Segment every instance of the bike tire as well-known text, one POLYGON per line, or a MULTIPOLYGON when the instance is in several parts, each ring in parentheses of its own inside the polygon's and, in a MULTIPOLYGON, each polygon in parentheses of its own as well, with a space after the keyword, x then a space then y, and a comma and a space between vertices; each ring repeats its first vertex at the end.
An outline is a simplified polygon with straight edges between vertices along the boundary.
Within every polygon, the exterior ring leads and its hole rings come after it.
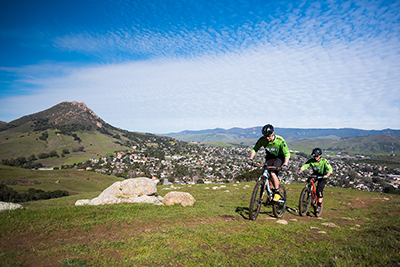
POLYGON ((320 217, 322 213, 323 207, 323 206, 322 204, 319 212, 317 212, 317 206, 318 205, 314 206, 314 213, 316 217, 320 217))
POLYGON ((300 195, 299 202, 299 215, 302 216, 306 216, 307 213, 309 208, 310 201, 311 195, 308 187, 304 187, 300 195))
POLYGON ((279 194, 281 197, 281 199, 273 204, 273 214, 278 218, 282 217, 286 209, 287 201, 287 197, 286 188, 283 186, 285 185, 280 185, 279 188, 279 194))
POLYGON ((253 190, 253 192, 251 198, 249 209, 249 219, 254 221, 255 220, 256 220, 258 216, 261 209, 263 198, 263 194, 265 186, 264 182, 263 180, 259 180, 256 184, 253 190))

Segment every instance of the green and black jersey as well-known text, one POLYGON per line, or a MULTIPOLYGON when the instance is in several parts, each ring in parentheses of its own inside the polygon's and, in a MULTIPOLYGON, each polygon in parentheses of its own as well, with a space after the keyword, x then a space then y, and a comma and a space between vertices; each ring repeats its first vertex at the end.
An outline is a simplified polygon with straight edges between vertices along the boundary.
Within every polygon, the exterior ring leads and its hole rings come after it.
POLYGON ((266 158, 282 157, 283 158, 290 158, 290 152, 288 147, 285 141, 281 136, 275 135, 275 139, 271 142, 268 141, 264 136, 260 138, 252 149, 252 151, 256 153, 261 147, 264 147, 266 151, 266 158))
POLYGON ((309 159, 301 168, 302 171, 306 170, 307 168, 311 166, 313 170, 316 175, 325 175, 328 173, 332 173, 332 168, 328 161, 324 158, 321 158, 319 162, 318 162, 313 158, 311 159, 309 159))

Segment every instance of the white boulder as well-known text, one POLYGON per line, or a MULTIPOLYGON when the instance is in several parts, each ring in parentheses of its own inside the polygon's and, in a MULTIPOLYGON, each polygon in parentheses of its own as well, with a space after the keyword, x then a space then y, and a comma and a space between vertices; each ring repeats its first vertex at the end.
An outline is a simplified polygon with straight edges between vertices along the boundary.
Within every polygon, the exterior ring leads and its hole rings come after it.
POLYGON ((116 182, 106 189, 97 197, 91 200, 78 200, 75 204, 76 206, 83 205, 104 205, 108 204, 131 203, 148 203, 158 205, 163 205, 159 198, 155 196, 157 192, 155 184, 151 179, 143 177, 139 178, 126 179, 125 181, 116 182))
POLYGON ((179 204, 180 204, 185 207, 188 206, 193 206, 196 201, 193 196, 192 196, 188 193, 184 192, 180 192, 172 191, 174 192, 170 192, 164 196, 163 201, 164 204, 168 206, 170 205, 179 204))
POLYGON ((22 205, 9 202, 1 202, 0 200, 0 212, 3 211, 19 209, 22 209, 23 207, 22 205))

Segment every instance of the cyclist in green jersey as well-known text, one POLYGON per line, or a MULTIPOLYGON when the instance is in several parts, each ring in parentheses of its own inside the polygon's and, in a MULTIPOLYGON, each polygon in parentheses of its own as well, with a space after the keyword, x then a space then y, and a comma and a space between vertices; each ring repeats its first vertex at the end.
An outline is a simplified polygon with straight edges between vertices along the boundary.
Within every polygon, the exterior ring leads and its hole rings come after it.
MULTIPOLYGON (((250 157, 248 161, 249 164, 253 164, 253 159, 256 154, 261 147, 264 147, 266 154, 266 161, 267 166, 271 166, 287 168, 289 162, 290 156, 290 152, 288 147, 284 139, 280 136, 274 134, 274 126, 268 124, 263 127, 262 132, 263 136, 259 138, 254 147, 252 148, 250 157)), ((272 181, 273 181, 274 201, 278 201, 280 198, 279 194, 275 194, 279 189, 279 181, 277 177, 277 171, 271 171, 272 181)))
POLYGON ((302 165, 299 172, 301 173, 309 167, 311 166, 313 170, 314 174, 321 178, 316 179, 317 185, 316 189, 318 196, 319 200, 318 203, 317 212, 319 212, 323 202, 323 191, 325 186, 327 182, 327 178, 332 174, 332 168, 328 161, 324 158, 322 158, 322 150, 319 148, 314 148, 311 154, 313 158, 308 160, 304 165, 302 165))

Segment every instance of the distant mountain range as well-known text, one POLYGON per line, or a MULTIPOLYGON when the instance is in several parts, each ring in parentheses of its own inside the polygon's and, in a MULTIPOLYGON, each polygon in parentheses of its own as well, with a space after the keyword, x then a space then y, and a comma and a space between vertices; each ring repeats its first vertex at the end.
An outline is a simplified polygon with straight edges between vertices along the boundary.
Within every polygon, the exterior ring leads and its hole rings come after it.
MULTIPOLYGON (((400 130, 385 129, 383 130, 364 130, 348 128, 334 129, 310 129, 288 128, 280 128, 276 127, 275 133, 284 137, 292 151, 297 151, 309 154, 313 148, 319 147, 332 155, 338 153, 343 154, 380 155, 389 155, 393 152, 399 154, 400 146, 400 130)), ((165 135, 184 141, 201 143, 220 146, 253 146, 258 138, 263 134, 261 134, 262 126, 249 128, 234 128, 226 130, 221 128, 198 131, 184 131, 177 133, 172 133, 165 135)))
MULTIPOLYGON (((261 132, 262 126, 247 128, 232 128, 227 130, 219 128, 206 130, 194 131, 184 131, 176 133, 172 133, 166 134, 166 136, 173 137, 180 140, 192 142, 202 142, 206 143, 211 142, 218 142, 237 143, 246 142, 246 140, 252 140, 257 139, 262 136, 261 132)), ((281 128, 275 127, 275 133, 283 137, 288 142, 300 139, 311 139, 315 138, 324 139, 337 139, 358 136, 373 136, 382 134, 387 135, 400 136, 400 130, 385 129, 383 130, 365 130, 349 128, 331 129, 312 129, 290 128, 281 128)))
MULTIPOLYGON (((84 161, 91 157, 95 158, 116 152, 136 148, 157 147, 161 144, 179 143, 177 140, 189 142, 198 142, 212 145, 225 146, 252 146, 261 135, 262 126, 249 128, 216 129, 197 131, 186 131, 162 135, 158 135, 147 133, 132 132, 115 127, 105 122, 83 103, 73 102, 63 102, 43 111, 22 117, 8 123, 0 123, 0 160, 12 158, 25 157, 30 161, 39 162, 46 166, 58 166, 62 164, 72 164, 84 161)), ((400 148, 400 130, 387 129, 383 130, 364 130, 347 128, 339 129, 310 129, 276 128, 275 132, 285 138, 292 150, 308 153, 313 147, 318 146, 324 149, 336 152, 387 155, 393 150, 397 152, 400 148)))

